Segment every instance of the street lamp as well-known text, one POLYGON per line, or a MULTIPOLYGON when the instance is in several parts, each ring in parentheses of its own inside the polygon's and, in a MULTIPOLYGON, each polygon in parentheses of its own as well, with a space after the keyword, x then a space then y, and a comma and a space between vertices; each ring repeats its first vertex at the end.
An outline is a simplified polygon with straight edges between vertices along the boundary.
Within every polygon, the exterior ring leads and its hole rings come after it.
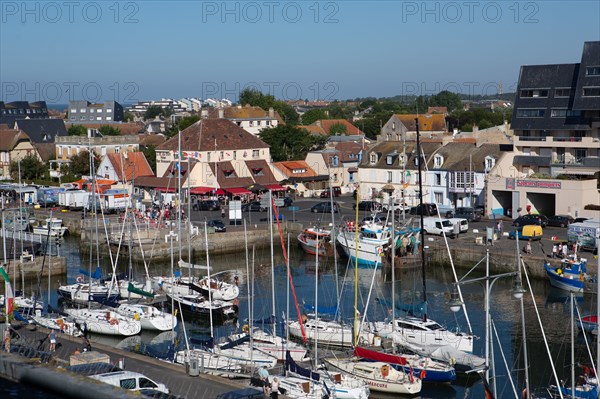
MULTIPOLYGON (((504 277, 516 277, 512 292, 514 297, 518 299, 523 297, 524 292, 520 278, 519 271, 510 272, 493 275, 489 275, 489 249, 486 252, 486 275, 482 277, 465 280, 462 279, 454 283, 453 291, 450 296, 450 299, 447 304, 452 312, 458 312, 461 308, 463 303, 460 299, 457 287, 458 285, 469 284, 477 282, 485 282, 484 288, 485 322, 486 327, 485 332, 485 376, 487 381, 489 381, 489 363, 491 338, 490 329, 491 324, 490 313, 490 296, 492 288, 497 280, 504 277)), ((494 379, 493 386, 494 396, 496 396, 496 385, 494 379)))

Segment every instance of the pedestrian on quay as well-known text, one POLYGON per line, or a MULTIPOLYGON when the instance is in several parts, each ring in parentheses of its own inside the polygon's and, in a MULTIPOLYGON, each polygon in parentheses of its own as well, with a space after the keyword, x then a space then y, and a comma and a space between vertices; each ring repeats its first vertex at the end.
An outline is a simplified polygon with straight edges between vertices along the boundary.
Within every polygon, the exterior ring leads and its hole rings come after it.
POLYGON ((73 354, 75 355, 79 355, 81 352, 79 347, 77 347, 74 352, 73 354))
POLYGON ((553 259, 557 258, 558 254, 558 244, 553 244, 552 251, 552 257, 553 259))
POLYGON ((48 337, 50 341, 50 352, 54 352, 56 347, 56 334, 54 330, 51 330, 51 331, 48 336, 48 337))
POLYGON ((224 219, 226 215, 226 212, 225 207, 222 207, 221 210, 221 217, 224 219))
POLYGON ((274 399, 278 399, 279 391, 279 380, 276 376, 271 384, 271 398, 274 399))
POLYGON ((268 372, 267 366, 265 366, 259 370, 259 376, 261 380, 263 383, 263 393, 268 396, 270 387, 269 378, 269 370, 268 372))
POLYGON ((565 241, 562 246, 563 257, 566 259, 568 258, 568 252, 569 252, 567 243, 565 241))
POLYGON ((526 254, 530 254, 532 253, 531 240, 532 239, 529 239, 526 245, 526 254))
POLYGON ((85 336, 82 336, 83 347, 83 351, 86 352, 91 351, 92 349, 91 344, 88 338, 84 335, 85 336))

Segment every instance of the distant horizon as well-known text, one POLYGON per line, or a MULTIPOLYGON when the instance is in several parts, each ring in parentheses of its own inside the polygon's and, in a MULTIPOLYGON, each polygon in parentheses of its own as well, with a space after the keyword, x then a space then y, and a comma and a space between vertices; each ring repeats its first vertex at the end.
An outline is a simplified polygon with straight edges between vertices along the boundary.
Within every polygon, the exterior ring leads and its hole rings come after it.
POLYGON ((363 0, 299 2, 209 1, 156 0, 117 2, 1 2, 0 43, 0 101, 45 100, 49 104, 67 104, 70 99, 83 99, 94 102, 112 99, 126 105, 145 99, 197 97, 236 100, 243 88, 255 88, 283 100, 327 100, 436 94, 444 90, 470 95, 482 95, 515 90, 521 65, 580 63, 583 42, 600 40, 600 2, 583 0, 563 1, 468 2, 363 0), (36 45, 23 52, 23 43, 36 45))

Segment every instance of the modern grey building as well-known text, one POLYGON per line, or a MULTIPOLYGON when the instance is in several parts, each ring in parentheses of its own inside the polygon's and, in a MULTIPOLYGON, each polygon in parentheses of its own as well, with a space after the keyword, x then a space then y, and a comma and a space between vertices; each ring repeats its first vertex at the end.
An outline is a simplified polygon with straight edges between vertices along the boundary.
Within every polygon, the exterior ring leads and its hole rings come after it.
POLYGON ((34 102, 30 103, 26 101, 18 101, 7 103, 0 101, 0 124, 5 124, 11 126, 13 125, 15 120, 24 119, 45 119, 49 118, 47 106, 45 101, 34 102))
POLYGON ((83 100, 69 102, 68 117, 69 123, 107 123, 120 122, 124 121, 124 111, 122 105, 115 101, 106 101, 103 103, 93 103, 83 100))

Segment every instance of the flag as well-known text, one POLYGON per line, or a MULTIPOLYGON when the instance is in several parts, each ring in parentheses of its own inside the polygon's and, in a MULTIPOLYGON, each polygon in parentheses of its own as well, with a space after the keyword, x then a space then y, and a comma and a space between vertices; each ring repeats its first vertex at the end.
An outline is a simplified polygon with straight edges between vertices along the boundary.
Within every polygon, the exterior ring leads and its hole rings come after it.
POLYGON ((6 281, 5 284, 5 293, 6 315, 8 315, 12 314, 13 310, 14 295, 12 291, 10 282, 6 281))
POLYGON ((490 388, 486 378, 483 375, 481 376, 484 387, 485 399, 494 399, 493 393, 492 392, 490 388))

